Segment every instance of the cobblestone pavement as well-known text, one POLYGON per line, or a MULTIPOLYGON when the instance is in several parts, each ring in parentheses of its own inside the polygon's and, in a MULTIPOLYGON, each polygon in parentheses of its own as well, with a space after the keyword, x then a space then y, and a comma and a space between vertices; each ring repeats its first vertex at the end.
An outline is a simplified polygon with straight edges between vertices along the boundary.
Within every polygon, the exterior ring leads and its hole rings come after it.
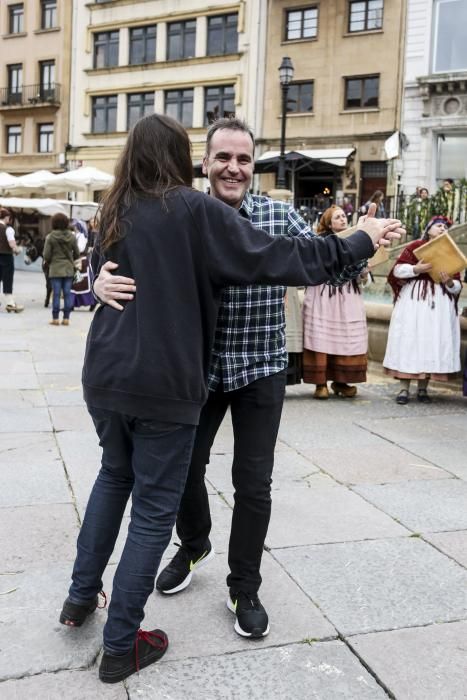
MULTIPOLYGON (((164 698, 172 700, 262 699, 383 699, 456 700, 467 697, 467 404, 458 391, 434 387, 432 405, 394 403, 395 385, 373 375, 354 401, 331 397, 326 403, 312 400, 310 387, 288 388, 279 439, 273 487, 273 513, 263 560, 261 597, 270 615, 271 634, 257 643, 242 639, 234 633, 232 616, 225 606, 228 538, 233 497, 230 475, 232 439, 228 420, 221 429, 208 473, 213 519, 214 561, 195 576, 189 590, 169 599, 153 594, 147 606, 146 627, 160 626, 170 634, 170 648, 161 662, 112 687, 98 683, 97 666, 106 611, 98 611, 79 631, 59 626, 58 614, 67 589, 80 520, 100 460, 97 440, 81 398, 80 373, 85 337, 92 315, 86 310, 74 311, 70 327, 49 327, 50 311, 43 309, 43 279, 39 273, 18 272, 15 280, 18 299, 27 306, 23 314, 8 314, 0 307, 0 449, 1 471, 0 508, 0 696, 2 700, 164 698)), ((104 583, 108 591, 129 520, 127 516, 104 583)))

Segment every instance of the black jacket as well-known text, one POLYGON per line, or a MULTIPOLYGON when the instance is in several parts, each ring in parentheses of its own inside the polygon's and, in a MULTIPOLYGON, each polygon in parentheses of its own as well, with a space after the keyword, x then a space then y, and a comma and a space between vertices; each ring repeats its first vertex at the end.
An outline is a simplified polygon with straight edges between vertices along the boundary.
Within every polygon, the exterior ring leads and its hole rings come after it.
POLYGON ((211 197, 187 188, 180 188, 166 198, 166 209, 157 199, 141 199, 124 215, 122 239, 106 251, 105 258, 119 263, 118 274, 135 278, 137 287, 135 298, 121 312, 105 305, 97 310, 88 335, 83 372, 84 399, 90 405, 144 418, 155 418, 163 421, 196 424, 207 395, 206 381, 222 287, 234 284, 284 284, 292 286, 320 284, 333 277, 346 266, 374 255, 372 240, 365 232, 359 231, 345 239, 334 236, 310 239, 273 236, 255 228, 234 209, 211 197))

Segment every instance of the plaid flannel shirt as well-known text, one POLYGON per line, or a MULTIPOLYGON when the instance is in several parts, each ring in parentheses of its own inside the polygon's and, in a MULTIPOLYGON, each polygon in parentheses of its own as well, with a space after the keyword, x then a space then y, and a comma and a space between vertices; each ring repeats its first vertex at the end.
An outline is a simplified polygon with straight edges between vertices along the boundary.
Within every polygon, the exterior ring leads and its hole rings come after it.
MULTIPOLYGON (((286 286, 249 285, 228 287, 223 290, 209 372, 208 385, 210 390, 215 390, 220 384, 225 392, 238 389, 260 378, 269 376, 286 368, 288 363, 286 347, 284 298, 286 286)), ((309 226, 289 204, 269 198, 246 193, 238 213, 251 221, 252 225, 273 235, 288 235, 308 238, 315 235, 309 226)), ((329 282, 338 287, 356 277, 366 265, 366 261, 348 267, 336 278, 329 282)))

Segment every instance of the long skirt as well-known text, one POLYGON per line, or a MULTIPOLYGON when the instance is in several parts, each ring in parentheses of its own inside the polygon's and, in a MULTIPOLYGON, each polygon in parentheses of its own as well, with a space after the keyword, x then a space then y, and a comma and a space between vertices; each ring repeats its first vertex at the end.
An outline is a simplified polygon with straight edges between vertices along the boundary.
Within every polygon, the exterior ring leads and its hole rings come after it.
POLYGON ((72 308, 76 308, 84 306, 95 307, 97 302, 92 292, 92 284, 93 280, 91 267, 87 256, 81 256, 81 271, 82 279, 79 283, 74 283, 72 289, 72 295, 74 303, 72 308))
POLYGON ((325 353, 304 349, 303 354, 303 382, 323 385, 328 381, 334 381, 338 383, 361 383, 366 381, 367 361, 367 355, 365 354, 346 356, 325 353))

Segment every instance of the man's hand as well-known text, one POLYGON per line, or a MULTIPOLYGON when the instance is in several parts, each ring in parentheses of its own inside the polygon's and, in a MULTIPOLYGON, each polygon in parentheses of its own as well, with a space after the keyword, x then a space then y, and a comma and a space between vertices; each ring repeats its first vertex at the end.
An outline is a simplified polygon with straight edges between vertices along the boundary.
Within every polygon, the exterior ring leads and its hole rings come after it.
POLYGON ((132 300, 134 297, 133 293, 136 291, 135 280, 122 276, 113 275, 111 271, 118 269, 118 264, 108 261, 102 267, 100 271, 99 276, 95 279, 93 287, 96 296, 105 303, 115 309, 122 311, 124 307, 115 300, 132 300))
POLYGON ((375 248, 381 245, 389 245, 391 240, 400 239, 401 235, 405 234, 405 230, 400 220, 394 219, 375 219, 376 208, 376 204, 372 203, 365 218, 361 217, 359 221, 358 229, 366 232, 372 240, 375 248))
POLYGON ((432 264, 428 263, 424 263, 421 259, 417 264, 413 266, 413 270, 415 274, 422 274, 432 269, 432 264))

